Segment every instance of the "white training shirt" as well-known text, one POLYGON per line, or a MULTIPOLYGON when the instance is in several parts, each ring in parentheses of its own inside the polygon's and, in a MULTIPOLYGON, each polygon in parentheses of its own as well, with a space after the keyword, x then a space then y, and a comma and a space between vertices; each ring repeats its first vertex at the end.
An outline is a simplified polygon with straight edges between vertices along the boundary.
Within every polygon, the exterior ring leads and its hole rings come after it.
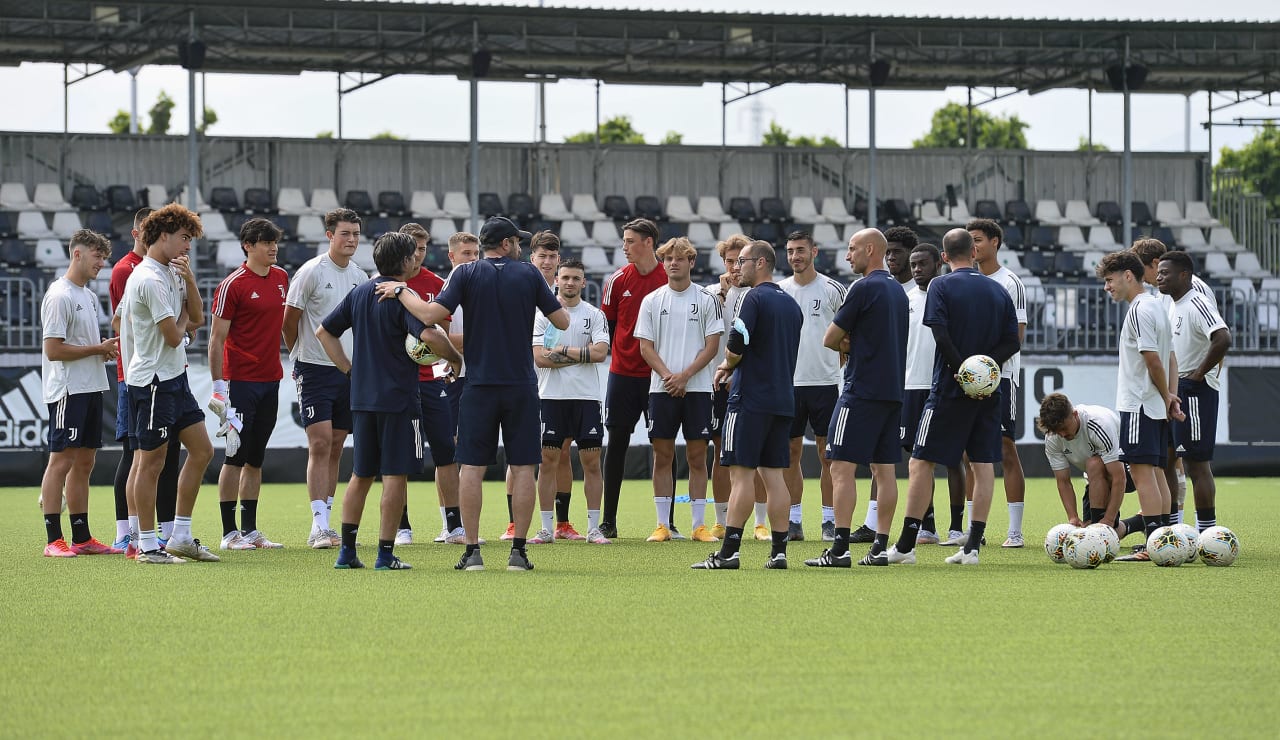
POLYGON ((924 325, 923 321, 927 292, 913 284, 912 289, 907 292, 909 311, 909 320, 904 390, 928 390, 932 388, 936 345, 932 329, 924 325))
MULTIPOLYGON (((93 346, 101 343, 99 303, 96 294, 86 286, 79 286, 64 276, 51 283, 43 299, 40 313, 44 339, 55 338, 63 339, 65 344, 75 346, 93 346)), ((68 395, 106 391, 110 387, 105 368, 105 360, 101 354, 68 361, 52 361, 42 352, 42 373, 43 399, 45 403, 54 403, 68 395)))
POLYGON ((1120 337, 1116 410, 1131 412, 1142 410, 1149 419, 1162 420, 1167 418, 1167 411, 1163 399, 1150 378, 1142 353, 1146 351, 1156 351, 1167 373, 1171 344, 1171 330, 1168 316, 1161 308, 1157 299, 1145 292, 1140 292, 1133 300, 1123 321, 1120 337))
MULTIPOLYGON (((559 368, 540 368, 546 372, 539 378, 539 395, 541 399, 556 400, 581 400, 602 401, 604 396, 600 381, 600 374, 595 363, 582 363, 559 368)), ((574 348, 585 347, 602 342, 606 344, 610 343, 607 319, 601 309, 581 300, 575 307, 564 306, 570 317, 570 327, 562 333, 559 344, 574 348)), ((532 346, 542 351, 543 339, 550 319, 539 312, 535 319, 532 346)))
POLYGON ((185 345, 180 342, 177 347, 168 347, 157 324, 167 318, 176 318, 181 313, 184 297, 182 280, 167 266, 148 256, 139 263, 129 277, 119 307, 121 318, 121 345, 128 345, 129 355, 126 371, 126 381, 130 386, 147 387, 157 376, 161 382, 169 380, 184 374, 186 366, 185 345))
POLYGON ((839 353, 826 348, 823 343, 825 333, 845 298, 846 290, 842 284, 826 276, 819 274, 806 285, 800 285, 793 276, 783 280, 777 285, 800 305, 803 318, 794 381, 794 386, 840 386, 842 378, 839 353))
MULTIPOLYGON (((634 337, 652 341, 659 356, 671 372, 678 373, 689 367, 705 346, 706 338, 724 333, 722 306, 716 297, 707 293, 701 286, 691 285, 683 291, 673 291, 668 284, 645 296, 641 303, 634 337)), ((691 377, 686 387, 686 392, 712 392, 714 359, 691 377)), ((665 392, 661 379, 656 372, 651 372, 650 394, 665 392)))
MULTIPOLYGON (((1217 309, 1217 296, 1209 286, 1199 277, 1193 274, 1191 281, 1191 292, 1197 293, 1205 297, 1214 308, 1217 309)), ((1163 307, 1168 311, 1172 310, 1173 301, 1172 297, 1159 291, 1157 287, 1153 285, 1144 285, 1144 290, 1160 299, 1163 307)))
POLYGON ((1074 407, 1079 419, 1080 427, 1073 440, 1068 440, 1054 433, 1046 433, 1045 453, 1052 470, 1062 470, 1074 465, 1081 470, 1085 470, 1087 462, 1093 456, 1099 456, 1104 464, 1118 461, 1121 453, 1119 446, 1119 432, 1120 420, 1115 411, 1102 406, 1079 404, 1074 407))
MULTIPOLYGON (((337 266, 326 252, 305 262, 295 274, 286 298, 286 305, 301 310, 297 339, 290 356, 291 360, 333 367, 334 364, 315 335, 322 322, 342 301, 350 291, 370 278, 353 260, 345 268, 337 266)), ((345 352, 349 358, 353 351, 353 337, 351 332, 344 332, 340 339, 345 352)))
MULTIPOLYGON (((1018 324, 1023 325, 1027 324, 1027 309, 1026 290, 1024 284, 1018 276, 1006 267, 1002 266, 988 277, 1000 283, 1006 290, 1012 299, 1018 324)), ((1012 379, 1015 383, 1020 369, 1020 350, 1002 365, 1001 378, 1012 379)))
MULTIPOLYGON (((1173 350, 1177 358, 1179 377, 1186 377, 1196 370, 1204 360, 1210 348, 1210 337, 1215 331, 1228 328, 1213 302, 1192 289, 1171 304, 1169 310, 1173 350)), ((1204 377, 1207 384, 1215 390, 1220 390, 1220 362, 1204 377)))

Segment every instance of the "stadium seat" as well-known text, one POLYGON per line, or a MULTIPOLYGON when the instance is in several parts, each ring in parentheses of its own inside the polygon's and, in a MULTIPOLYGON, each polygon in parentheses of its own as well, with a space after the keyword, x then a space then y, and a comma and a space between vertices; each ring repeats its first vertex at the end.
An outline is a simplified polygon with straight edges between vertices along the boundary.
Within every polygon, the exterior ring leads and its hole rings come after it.
POLYGON ((974 216, 977 218, 983 218, 993 220, 998 222, 1003 220, 1003 216, 997 204, 994 200, 980 200, 975 203, 974 216))
POLYGON ((1015 249, 1021 249, 1024 245, 1024 236, 1021 227, 1015 223, 1008 223, 1003 228, 1004 235, 1003 238, 1003 245, 1015 249))
POLYGON ((1091 228, 1088 237, 1088 245, 1106 252, 1116 251, 1122 248, 1120 244, 1116 241, 1110 226, 1106 225, 1099 225, 1091 228))
POLYGON ((0 184, 0 209, 15 211, 37 210, 35 204, 30 200, 24 184, 11 182, 0 184))
MULTIPOLYGON (((197 189, 196 196, 196 211, 201 214, 213 212, 213 210, 205 200, 201 194, 197 189)), ((188 187, 184 185, 175 201, 184 206, 189 207, 188 194, 188 187)), ((110 201, 109 190, 108 192, 108 201, 110 201)), ((126 211, 131 209, 122 209, 126 211)))
POLYGON ((300 266, 310 259, 314 258, 319 253, 315 242, 309 243, 305 242, 291 241, 285 243, 281 249, 281 262, 294 268, 300 266))
POLYGON ((1191 224, 1203 228, 1208 228, 1220 226, 1221 222, 1212 216, 1206 203, 1202 201, 1188 201, 1186 205, 1185 219, 1191 224))
POLYGON ((790 213, 793 220, 797 222, 812 224, 825 223, 826 219, 819 213, 813 198, 806 196, 796 196, 791 199, 790 213))
POLYGON ((1083 255, 1080 269, 1084 272, 1086 276, 1092 276, 1096 274, 1096 269, 1098 265, 1105 257, 1106 253, 1094 250, 1085 252, 1083 255))
POLYGON ((570 197, 570 212, 579 220, 583 222, 592 222, 606 219, 608 216, 598 208, 594 196, 590 194, 576 193, 570 197))
POLYGON ((529 223, 540 215, 530 194, 522 193, 513 193, 508 196, 506 214, 519 223, 529 223))
POLYGON ((882 221, 891 221, 896 225, 913 225, 916 221, 911 205, 901 198, 895 198, 884 201, 883 206, 879 211, 879 216, 882 221))
POLYGON ((561 223, 559 234, 562 244, 569 246, 574 246, 583 247, 596 245, 595 240, 589 235, 583 222, 576 220, 566 220, 561 223))
POLYGON ((272 201, 270 191, 265 188, 247 188, 244 193, 244 205, 245 209, 255 214, 264 215, 275 214, 277 211, 272 201))
POLYGON ((62 270, 70 264, 70 258, 67 250, 61 242, 55 238, 37 240, 35 252, 35 258, 37 266, 46 269, 62 270))
POLYGON ((854 275, 852 268, 845 258, 847 251, 842 249, 828 249, 823 251, 830 253, 829 257, 823 257, 822 262, 831 264, 832 268, 837 275, 841 277, 848 278, 854 275))
POLYGON ((861 222, 844 224, 841 237, 842 241, 842 245, 846 248, 848 243, 856 233, 866 227, 861 222))
POLYGON ((820 248, 834 248, 838 249, 845 246, 838 233, 834 224, 826 223, 818 223, 813 225, 811 235, 816 246, 820 248))
POLYGON ((1167 227, 1180 227, 1193 225, 1183 217, 1181 210, 1176 201, 1163 200, 1157 202, 1155 214, 1156 220, 1163 225, 1167 227))
POLYGON ((234 236, 231 238, 237 238, 243 227, 253 217, 249 214, 243 213, 231 213, 227 219, 227 230, 234 236))
POLYGON ((739 222, 754 222, 758 220, 757 212, 751 200, 745 197, 735 197, 730 199, 728 212, 731 218, 739 222))
POLYGON ((132 212, 137 210, 137 204, 133 190, 128 185, 118 185, 110 185, 106 190, 106 198, 109 209, 116 212, 132 212))
POLYGON ((1180 246, 1176 239, 1174 232, 1170 228, 1163 226, 1151 227, 1150 233, 1150 237, 1159 240, 1170 249, 1179 249, 1180 246))
POLYGON ((46 222, 42 213, 38 211, 25 211, 19 213, 17 219, 17 230, 20 237, 26 239, 37 239, 56 238, 56 234, 51 230, 46 222))
POLYGON ((1029 306, 1038 306, 1044 304, 1048 298, 1040 276, 1036 274, 1030 274, 1022 278, 1026 294, 1027 302, 1029 306))
POLYGON ((1029 206, 1025 200, 1016 199, 1006 201, 1005 210, 1005 216, 1008 222, 1018 224, 1024 226, 1030 225, 1034 220, 1029 206))
POLYGON ((209 240, 216 241, 237 238, 238 233, 234 233, 228 229, 227 223, 223 215, 219 212, 210 212, 201 215, 201 220, 204 232, 204 238, 209 240))
POLYGON ((1025 242, 1026 246, 1043 247, 1051 247, 1058 243, 1052 227, 1044 225, 1031 227, 1029 238, 1025 242))
POLYGON ((279 190, 276 200, 277 209, 280 214, 301 216, 306 215, 314 215, 314 211, 308 206, 301 189, 294 187, 284 187, 279 190))
POLYGON ((616 221, 627 221, 631 219, 631 212, 630 205, 625 197, 618 195, 610 195, 605 197, 603 204, 603 210, 607 218, 610 218, 616 221))
POLYGON ((84 184, 73 186, 72 193, 71 203, 74 208, 81 211, 96 211, 105 209, 105 204, 102 197, 97 188, 91 185, 84 184))
POLYGON ((120 239, 112 239, 111 244, 112 249, 111 256, 111 263, 114 264, 125 257, 134 247, 132 240, 120 239))
POLYGON ((714 248, 717 242, 716 236, 712 233, 711 225, 704 222, 695 222, 688 225, 688 237, 691 243, 701 251, 704 248, 714 248))
POLYGON ((777 247, 782 237, 780 231, 780 227, 777 223, 766 221, 754 225, 752 236, 754 239, 766 241, 777 247))
POLYGON ((1068 223, 1078 227, 1091 226, 1101 223, 1090 211, 1087 203, 1082 200, 1067 200, 1064 217, 1068 223))
POLYGON ((854 216, 848 213, 844 200, 840 197, 824 197, 821 206, 821 212, 825 220, 831 223, 838 224, 842 224, 853 223, 858 221, 854 216))
POLYGON ((238 239, 223 239, 216 242, 216 263, 221 270, 225 272, 233 270, 240 266, 245 261, 245 254, 238 239))
POLYGON ((637 217, 647 218, 654 221, 660 221, 665 220, 666 216, 663 212, 661 204, 657 197, 651 196, 637 196, 635 200, 635 205, 634 212, 637 217))
POLYGON ((1133 201, 1131 205, 1131 216, 1134 224, 1141 226, 1150 226, 1155 224, 1155 220, 1152 216, 1150 209, 1147 203, 1143 201, 1133 201))
POLYGON ((1237 277, 1235 270, 1232 267, 1226 254, 1219 252, 1210 252, 1205 255, 1202 269, 1206 275, 1214 278, 1225 279, 1237 277))
POLYGON ((433 219, 447 217, 440 207, 437 199, 433 191, 419 191, 412 192, 410 203, 410 213, 414 218, 433 219))
POLYGON ((297 236, 300 240, 307 242, 320 242, 328 240, 322 220, 319 216, 311 215, 299 215, 296 228, 297 236))
POLYGON ((328 212, 340 208, 335 191, 329 188, 316 188, 312 190, 308 208, 309 212, 322 217, 328 212))
POLYGON ((543 193, 539 200, 539 212, 544 219, 559 221, 573 220, 574 216, 566 207, 563 195, 559 193, 543 193))
POLYGON ((14 217, 16 215, 0 211, 0 239, 4 239, 17 237, 18 233, 14 217))
POLYGON ((1252 280, 1244 277, 1236 277, 1230 280, 1230 293, 1234 303, 1241 304, 1246 304, 1254 302, 1257 296, 1256 290, 1252 280))
POLYGON ((372 199, 368 192, 364 190, 348 190, 344 200, 344 206, 362 216, 370 216, 376 213, 372 199))
POLYGON ((486 219, 495 216, 504 216, 506 210, 501 198, 497 193, 489 192, 483 192, 478 194, 478 198, 477 209, 480 216, 486 219))
POLYGON ((352 258, 353 262, 362 269, 371 274, 376 271, 376 265, 373 258, 373 244, 362 236, 359 242, 355 253, 352 258))
POLYGON ((395 190, 379 191, 377 202, 377 211, 392 217, 402 217, 408 215, 408 210, 402 193, 395 190))
POLYGON ((1237 243, 1230 229, 1226 227, 1214 227, 1210 229, 1209 240, 1209 244, 1215 249, 1224 252, 1229 252, 1234 253, 1244 251, 1245 247, 1241 244, 1237 243))
POLYGON ((697 208, 697 212, 703 219, 709 223, 718 224, 730 220, 729 216, 724 210, 719 198, 712 196, 702 196, 698 198, 697 208))
POLYGON ((1075 252, 1062 251, 1055 253, 1052 269, 1052 271, 1065 277, 1079 277, 1081 270, 1081 258, 1080 254, 1075 252))
POLYGON ((1182 248, 1191 253, 1203 253, 1210 249, 1209 245, 1205 238, 1203 233, 1198 227, 1190 226, 1183 226, 1178 231, 1178 243, 1182 248))
POLYGON ((362 238, 366 238, 372 241, 375 241, 385 234, 395 230, 392 225, 389 219, 381 216, 376 216, 366 219, 362 225, 362 238))
POLYGON ((1123 220, 1123 213, 1119 204, 1114 201, 1099 201, 1097 205, 1096 215, 1098 220, 1104 224, 1110 226, 1120 226, 1123 220))
MULTIPOLYGON (((859 222, 866 223, 869 216, 867 199, 859 194, 855 199, 851 213, 859 222)), ((883 205, 881 204, 878 209, 883 211, 883 205)))
POLYGON ((1052 263, 1051 252, 1047 252, 1040 249, 1029 249, 1022 254, 1022 263, 1028 272, 1034 275, 1044 275, 1052 272, 1052 263))
POLYGON ((1266 278, 1271 277, 1271 272, 1261 266, 1258 256, 1254 253, 1249 251, 1245 251, 1237 255, 1235 259, 1234 266, 1236 272, 1248 278, 1266 278))
POLYGON ((213 208, 223 213, 232 213, 242 211, 235 189, 228 187, 213 187, 210 192, 209 205, 213 208))
POLYGON ((963 225, 967 223, 972 217, 969 212, 967 204, 964 200, 958 200, 955 206, 950 206, 947 212, 947 216, 953 223, 963 225))
POLYGON ((143 187, 139 194, 141 203, 153 209, 157 209, 165 205, 170 201, 167 190, 164 185, 156 184, 148 184, 143 187))
POLYGON ((761 219, 777 224, 783 224, 789 222, 791 219, 782 200, 776 197, 766 197, 761 199, 760 204, 760 215, 761 219))
POLYGON ((592 225, 591 232, 592 242, 603 247, 611 247, 619 244, 621 239, 617 225, 613 221, 607 220, 597 220, 592 225))
POLYGON ((672 195, 667 198, 666 207, 667 218, 672 221, 687 223, 701 222, 706 220, 694 211, 688 197, 681 195, 672 195))
POLYGON ((1063 248, 1069 250, 1077 250, 1082 251, 1087 248, 1087 241, 1079 226, 1071 225, 1067 225, 1059 227, 1057 237, 1057 244, 1063 248))
POLYGON ((659 224, 659 238, 657 247, 671 239, 688 236, 688 223, 668 221, 661 221, 659 224))
POLYGON ((33 202, 38 210, 48 212, 73 211, 72 206, 64 199, 61 188, 57 183, 40 183, 35 186, 33 202))
POLYGON ((100 211, 88 212, 85 224, 86 228, 109 237, 114 238, 120 235, 114 225, 114 221, 109 213, 100 211))
POLYGON ((0 262, 7 267, 17 267, 30 266, 35 264, 34 250, 24 241, 14 238, 6 238, 0 241, 0 262))
POLYGON ((724 241, 733 235, 738 234, 745 234, 748 232, 739 221, 727 220, 719 223, 716 228, 717 241, 724 241))
POLYGON ((614 250, 612 264, 615 269, 620 269, 629 264, 623 248, 619 247, 614 250))
POLYGON ((727 267, 723 258, 717 249, 713 247, 708 252, 708 273, 718 276, 727 272, 727 267))
POLYGON ((938 206, 937 202, 932 200, 927 200, 922 202, 920 216, 918 222, 922 225, 947 226, 953 223, 950 219, 944 216, 938 206))
POLYGON ((432 243, 439 244, 447 244, 449 239, 458 231, 455 221, 449 218, 436 218, 431 220, 428 230, 431 236, 432 243))
POLYGON ((54 213, 52 221, 52 229, 57 238, 64 240, 69 240, 74 233, 83 227, 78 214, 73 211, 68 212, 58 212, 54 213))
POLYGON ((460 191, 448 191, 443 195, 442 209, 445 213, 447 217, 455 219, 469 219, 471 216, 471 205, 467 194, 460 191))
POLYGON ((1038 200, 1036 204, 1035 213, 1035 220, 1043 225, 1052 226, 1062 226, 1070 223, 1069 219, 1063 216, 1055 200, 1038 200))
POLYGON ((610 272, 614 269, 611 261, 609 257, 601 246, 593 245, 584 246, 581 258, 584 264, 586 271, 590 274, 606 274, 610 272))

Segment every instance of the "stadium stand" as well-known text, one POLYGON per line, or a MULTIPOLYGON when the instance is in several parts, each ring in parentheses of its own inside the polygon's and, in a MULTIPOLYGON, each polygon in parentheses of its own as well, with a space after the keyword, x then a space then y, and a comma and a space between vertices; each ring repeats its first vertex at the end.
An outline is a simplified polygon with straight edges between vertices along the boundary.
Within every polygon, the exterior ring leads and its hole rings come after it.
POLYGON ((256 215, 272 215, 277 213, 277 209, 273 203, 270 191, 265 188, 247 188, 244 192, 244 209, 256 215))
POLYGON ((225 214, 240 212, 242 211, 238 196, 234 188, 226 187, 215 187, 210 190, 209 200, 208 203, 212 208, 225 214))
POLYGON ((372 216, 377 212, 375 208, 371 197, 366 190, 353 189, 346 192, 344 202, 344 206, 362 216, 372 216))
POLYGON ((601 220, 607 218, 606 214, 599 209, 593 196, 589 194, 576 193, 571 196, 571 205, 570 210, 575 217, 584 222, 591 222, 601 220))
POLYGON ((408 214, 409 209, 407 208, 403 194, 398 191, 390 190, 386 190, 378 192, 377 207, 378 212, 393 217, 402 217, 408 214))
POLYGON ((279 214, 300 216, 315 214, 314 210, 308 205, 301 188, 291 187, 284 187, 279 190, 276 200, 277 207, 279 214))
POLYGON ((609 195, 604 199, 603 208, 606 217, 610 218, 616 221, 624 222, 631 219, 631 210, 630 205, 624 196, 616 195, 609 195))
POLYGON ((704 222, 705 218, 695 212, 688 197, 681 195, 672 195, 667 198, 665 210, 667 218, 672 221, 686 223, 704 222))
POLYGON ((845 224, 854 223, 859 220, 847 212, 844 199, 837 197, 824 197, 822 203, 821 212, 825 220, 834 224, 845 224))
POLYGON ((35 204, 31 202, 28 193, 24 184, 20 183, 7 182, 0 185, 0 208, 12 211, 27 211, 36 209, 35 204))
POLYGON ((64 198, 60 186, 55 183, 38 183, 35 187, 33 202, 36 209, 46 212, 72 211, 73 207, 64 198))
POLYGON ((454 219, 465 219, 470 218, 471 212, 471 207, 470 202, 466 193, 459 191, 446 191, 443 197, 442 208, 447 217, 454 219))

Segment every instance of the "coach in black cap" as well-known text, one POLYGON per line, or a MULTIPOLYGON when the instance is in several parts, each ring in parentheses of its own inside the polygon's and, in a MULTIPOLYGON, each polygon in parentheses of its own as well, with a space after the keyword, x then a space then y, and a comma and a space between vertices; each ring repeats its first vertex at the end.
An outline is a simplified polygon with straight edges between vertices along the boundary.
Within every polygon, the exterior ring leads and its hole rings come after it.
POLYGON ((513 221, 505 217, 497 216, 488 219, 483 225, 480 231, 479 236, 481 247, 486 253, 486 258, 490 257, 489 251, 500 251, 502 242, 513 237, 519 237, 513 248, 505 255, 513 259, 519 259, 521 253, 519 240, 530 240, 532 233, 520 230, 513 221))

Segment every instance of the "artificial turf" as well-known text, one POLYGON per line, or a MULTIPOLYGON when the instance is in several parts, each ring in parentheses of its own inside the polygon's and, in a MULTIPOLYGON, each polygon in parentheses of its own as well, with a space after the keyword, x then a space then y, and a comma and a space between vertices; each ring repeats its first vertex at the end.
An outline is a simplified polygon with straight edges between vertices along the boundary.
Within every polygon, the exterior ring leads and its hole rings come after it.
MULTIPOLYGON (((454 572, 461 547, 429 543, 440 523, 429 483, 410 485, 418 544, 396 549, 415 568, 409 572, 334 571, 335 552, 305 548, 310 516, 302 484, 265 486, 258 519, 265 534, 287 545, 282 551, 220 553, 223 563, 141 567, 118 556, 43 559, 43 531, 32 488, 0 489, 0 589, 0 691, 5 708, 0 737, 91 736, 573 736, 626 735, 787 736, 1137 737, 1163 734, 1274 737, 1277 723, 1278 568, 1274 479, 1218 480, 1218 520, 1241 536, 1243 554, 1231 568, 1114 563, 1089 572, 1050 563, 1040 546, 1044 532, 1063 517, 1051 480, 1028 480, 1025 550, 1001 550, 1006 518, 999 490, 980 567, 943 565, 950 548, 921 546, 918 565, 816 571, 800 562, 819 553, 816 480, 806 507, 807 542, 791 544, 789 572, 764 571, 768 542, 745 543, 741 572, 690 571, 715 545, 685 542, 646 544, 654 520, 648 481, 631 481, 624 490, 620 540, 608 547, 566 542, 530 547, 534 573, 506 572, 501 484, 489 484, 484 521, 486 573, 454 572)), ((195 533, 216 549, 220 531, 215 488, 206 485, 195 513, 195 533)), ((114 533, 110 491, 93 489, 91 521, 100 540, 114 533)), ((572 516, 585 533, 585 513, 579 485, 572 516)), ((370 504, 362 534, 372 537, 377 510, 370 504)), ((687 532, 688 508, 679 506, 676 521, 687 532)))

